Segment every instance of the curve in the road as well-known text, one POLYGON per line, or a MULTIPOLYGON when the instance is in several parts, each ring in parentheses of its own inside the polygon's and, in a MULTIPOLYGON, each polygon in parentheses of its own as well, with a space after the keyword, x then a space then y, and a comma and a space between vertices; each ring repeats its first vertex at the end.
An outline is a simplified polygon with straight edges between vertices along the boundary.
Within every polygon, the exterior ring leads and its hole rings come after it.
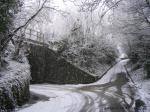
POLYGON ((125 112, 129 111, 131 112, 133 109, 133 103, 129 103, 134 100, 129 97, 129 96, 133 95, 132 87, 131 89, 129 86, 129 80, 125 72, 124 66, 127 62, 129 60, 124 60, 115 65, 112 69, 110 69, 104 77, 100 80, 94 83, 89 84, 71 85, 31 85, 31 92, 38 93, 36 94, 44 95, 49 98, 48 100, 44 101, 39 101, 31 105, 27 106, 24 108, 19 109, 18 112, 125 112), (126 94, 123 92, 127 92, 128 95, 124 95, 126 94))

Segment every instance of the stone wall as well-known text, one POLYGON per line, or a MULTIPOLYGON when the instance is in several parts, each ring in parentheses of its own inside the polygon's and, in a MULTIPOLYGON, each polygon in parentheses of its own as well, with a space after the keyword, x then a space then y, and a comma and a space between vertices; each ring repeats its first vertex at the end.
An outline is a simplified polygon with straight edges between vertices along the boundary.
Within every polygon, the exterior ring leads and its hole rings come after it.
POLYGON ((30 44, 30 55, 28 56, 29 62, 31 66, 31 74, 32 78, 31 83, 44 83, 61 84, 71 84, 88 83, 94 82, 99 79, 98 78, 93 76, 77 67, 68 62, 63 58, 61 58, 58 54, 51 50, 47 48, 47 47, 30 44))

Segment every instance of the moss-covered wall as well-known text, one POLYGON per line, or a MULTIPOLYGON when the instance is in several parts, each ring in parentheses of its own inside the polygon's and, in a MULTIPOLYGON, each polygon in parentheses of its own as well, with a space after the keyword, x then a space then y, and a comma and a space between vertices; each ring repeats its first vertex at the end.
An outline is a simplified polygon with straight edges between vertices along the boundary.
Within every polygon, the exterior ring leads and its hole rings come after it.
POLYGON ((42 46, 38 46, 36 45, 30 44, 30 55, 28 56, 29 62, 31 66, 31 74, 32 78, 31 83, 44 83, 61 84, 71 84, 86 83, 90 83, 96 81, 98 78, 91 75, 80 69, 68 62, 63 58, 60 58, 58 55, 58 54, 51 50, 46 47, 42 46))

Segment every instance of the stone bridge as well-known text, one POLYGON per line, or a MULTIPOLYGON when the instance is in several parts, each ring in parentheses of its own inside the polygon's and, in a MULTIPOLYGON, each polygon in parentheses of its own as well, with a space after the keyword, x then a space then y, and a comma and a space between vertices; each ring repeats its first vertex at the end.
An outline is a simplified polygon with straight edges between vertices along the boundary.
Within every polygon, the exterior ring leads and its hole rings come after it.
MULTIPOLYGON (((97 79, 98 81, 98 77, 93 76, 89 73, 88 73, 72 64, 64 59, 64 58, 60 56, 54 51, 50 49, 49 50, 49 45, 39 40, 45 40, 43 39, 44 37, 42 33, 42 39, 38 39, 40 38, 39 36, 36 41, 31 39, 32 35, 31 29, 30 32, 31 33, 26 33, 31 35, 27 36, 31 38, 25 38, 24 42, 27 44, 28 44, 30 51, 28 57, 29 62, 31 66, 31 76, 32 78, 31 83, 43 83, 62 84, 72 84, 87 83, 91 83, 96 81, 97 79)), ((38 36, 40 33, 36 33, 37 35, 33 35, 34 36, 38 36)))

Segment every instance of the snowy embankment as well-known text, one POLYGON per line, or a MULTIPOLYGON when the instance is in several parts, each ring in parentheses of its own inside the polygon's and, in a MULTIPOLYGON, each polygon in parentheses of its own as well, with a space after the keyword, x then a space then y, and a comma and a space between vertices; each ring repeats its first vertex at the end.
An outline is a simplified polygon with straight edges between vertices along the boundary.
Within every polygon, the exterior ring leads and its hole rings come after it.
POLYGON ((26 58, 24 58, 24 62, 22 63, 18 62, 8 58, 8 59, 5 60, 9 63, 6 65, 8 65, 5 69, 1 70, 0 75, 0 112, 6 112, 6 111, 10 112, 17 106, 24 104, 29 98, 29 92, 30 74, 30 67, 26 58))
POLYGON ((150 87, 149 89, 150 85, 150 80, 142 80, 144 81, 136 82, 136 84, 140 87, 138 93, 140 96, 140 97, 144 102, 147 106, 146 107, 147 112, 150 112, 150 87))
POLYGON ((134 80, 138 90, 137 93, 137 97, 142 100, 144 101, 145 105, 147 105, 146 108, 147 112, 150 112, 150 87, 149 89, 150 85, 150 79, 146 79, 145 77, 147 76, 142 74, 144 74, 144 71, 141 67, 140 69, 134 70, 131 72, 129 73, 133 76, 132 77, 134 80))

